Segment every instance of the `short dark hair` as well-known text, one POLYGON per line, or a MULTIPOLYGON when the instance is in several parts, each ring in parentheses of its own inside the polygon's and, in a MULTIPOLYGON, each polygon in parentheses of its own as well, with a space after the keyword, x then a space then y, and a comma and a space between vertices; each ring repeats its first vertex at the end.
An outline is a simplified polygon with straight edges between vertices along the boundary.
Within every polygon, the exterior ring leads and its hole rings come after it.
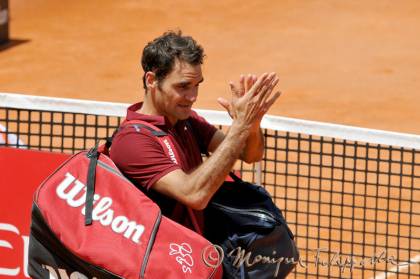
POLYGON ((192 65, 198 65, 203 63, 204 52, 202 47, 190 36, 183 36, 181 31, 173 32, 175 31, 168 31, 162 35, 147 44, 143 50, 142 58, 141 61, 144 72, 143 79, 143 85, 145 90, 146 88, 145 73, 152 70, 156 75, 158 82, 164 79, 172 70, 176 59, 186 62, 192 65))

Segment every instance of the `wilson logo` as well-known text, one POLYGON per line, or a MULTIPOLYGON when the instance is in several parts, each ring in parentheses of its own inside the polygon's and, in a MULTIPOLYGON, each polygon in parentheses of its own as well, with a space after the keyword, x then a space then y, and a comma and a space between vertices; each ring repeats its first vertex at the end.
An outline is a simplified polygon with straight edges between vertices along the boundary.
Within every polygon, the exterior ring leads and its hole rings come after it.
MULTIPOLYGON (((116 234, 123 234, 124 238, 131 239, 134 243, 139 243, 142 235, 145 229, 144 225, 138 224, 134 221, 130 221, 126 216, 117 216, 111 207, 113 200, 109 197, 102 197, 95 193, 93 202, 94 204, 92 215, 92 219, 99 222, 102 226, 107 227, 109 226, 116 234)), ((80 214, 85 215, 86 187, 83 183, 76 179, 74 176, 67 172, 63 181, 60 183, 56 189, 56 193, 60 199, 65 200, 69 206, 75 208, 83 206, 80 214)))

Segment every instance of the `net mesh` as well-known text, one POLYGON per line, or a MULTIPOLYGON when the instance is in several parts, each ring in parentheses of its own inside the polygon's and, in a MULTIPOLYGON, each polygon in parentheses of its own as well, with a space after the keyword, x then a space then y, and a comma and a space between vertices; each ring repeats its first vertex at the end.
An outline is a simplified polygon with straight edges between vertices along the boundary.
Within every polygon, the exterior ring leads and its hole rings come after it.
POLYGON ((398 278, 417 278, 420 274, 418 261, 420 245, 420 150, 351 141, 316 136, 274 131, 265 131, 267 147, 263 163, 263 183, 273 194, 278 206, 284 209, 286 219, 294 232, 305 264, 296 270, 297 274, 307 277, 340 278, 364 278, 394 275, 398 278))
POLYGON ((3 132, 3 139, 1 144, 11 146, 18 144, 14 139, 16 137, 20 139, 19 147, 56 152, 74 153, 94 146, 97 141, 105 138, 111 134, 119 125, 122 119, 121 117, 78 113, 58 112, 34 110, 10 108, 0 108, 0 125, 4 126, 6 132, 3 132))
MULTIPOLYGON (((384 278, 392 276, 398 278, 420 278, 420 151, 412 148, 397 147, 296 133, 279 131, 275 129, 264 129, 266 148, 262 166, 262 183, 273 196, 276 203, 282 210, 294 234, 301 256, 299 263, 290 278, 384 278)), ((99 140, 111 135, 121 121, 123 117, 71 112, 59 112, 12 108, 1 105, 0 110, 0 147, 8 146, 58 152, 72 153, 92 147, 99 140)), ((240 169, 245 179, 254 180, 253 165, 239 163, 236 167, 240 169)))

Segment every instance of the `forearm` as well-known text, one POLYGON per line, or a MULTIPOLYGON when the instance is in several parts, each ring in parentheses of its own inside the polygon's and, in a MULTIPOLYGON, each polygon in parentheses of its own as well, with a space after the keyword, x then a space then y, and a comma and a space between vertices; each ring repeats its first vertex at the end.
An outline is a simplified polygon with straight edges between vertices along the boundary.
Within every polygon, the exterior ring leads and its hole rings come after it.
POLYGON ((258 124, 258 127, 251 130, 247 139, 245 147, 242 152, 240 156, 240 159, 247 163, 252 163, 260 161, 262 159, 264 151, 264 140, 262 132, 258 124))
POLYGON ((205 208, 210 199, 223 183, 236 161, 240 156, 241 152, 244 148, 249 134, 249 129, 240 125, 236 125, 234 123, 223 141, 211 156, 193 172, 186 177, 185 189, 188 191, 187 195, 192 202, 193 207, 197 209, 201 209, 205 208))

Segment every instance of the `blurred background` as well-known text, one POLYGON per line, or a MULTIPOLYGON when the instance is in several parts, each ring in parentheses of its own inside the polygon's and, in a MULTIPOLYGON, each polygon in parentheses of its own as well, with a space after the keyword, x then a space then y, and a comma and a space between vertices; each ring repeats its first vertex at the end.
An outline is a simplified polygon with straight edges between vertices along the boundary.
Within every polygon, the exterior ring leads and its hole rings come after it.
POLYGON ((205 81, 201 87, 196 108, 223 110, 216 102, 217 97, 230 95, 228 82, 237 80, 241 73, 260 73, 275 70, 281 78, 279 89, 284 93, 269 113, 275 115, 380 129, 420 134, 419 120, 420 82, 418 75, 420 68, 420 1, 414 1, 254 1, 225 0, 221 1, 118 0, 63 1, 53 0, 9 0, 9 42, 0 45, 0 92, 7 92, 130 103, 143 99, 143 91, 141 83, 142 71, 139 63, 142 50, 146 43, 166 31, 180 29, 186 34, 193 36, 205 49, 206 57, 203 68, 205 81))

